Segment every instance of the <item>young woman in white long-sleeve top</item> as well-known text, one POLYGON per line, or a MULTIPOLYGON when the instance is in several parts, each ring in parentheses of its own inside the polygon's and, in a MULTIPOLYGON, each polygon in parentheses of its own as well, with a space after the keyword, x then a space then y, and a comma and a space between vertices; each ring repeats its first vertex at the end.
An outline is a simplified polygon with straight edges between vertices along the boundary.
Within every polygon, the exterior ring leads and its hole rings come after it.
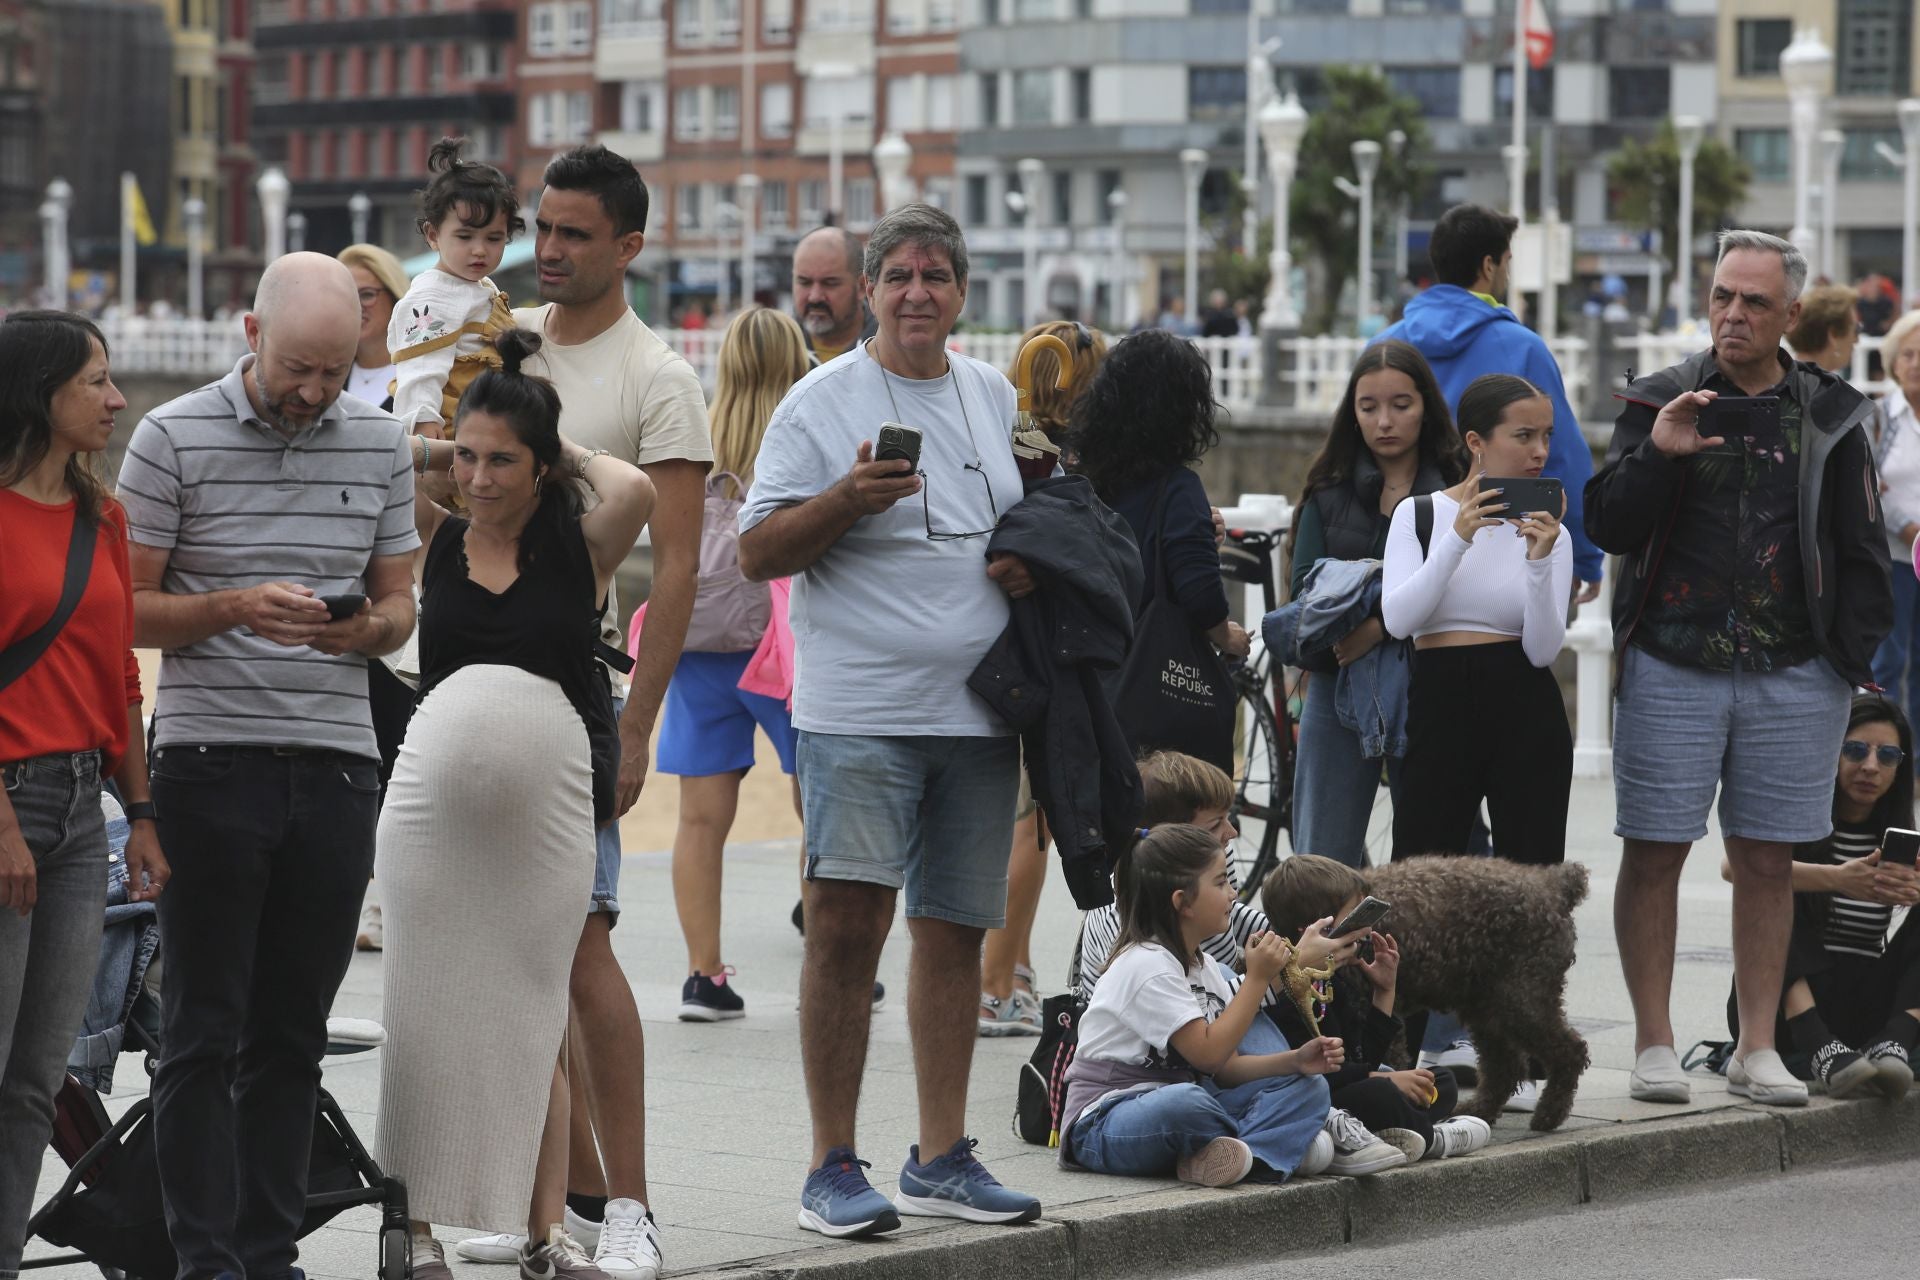
POLYGON ((1539 476, 1547 461, 1554 420, 1551 401, 1521 377, 1495 374, 1475 379, 1459 400, 1458 426, 1474 460, 1463 483, 1432 495, 1429 547, 1422 548, 1415 501, 1401 502, 1391 521, 1384 567, 1383 620, 1389 634, 1415 640, 1406 753, 1395 815, 1393 857, 1464 852, 1481 800, 1486 800, 1496 849, 1501 857, 1527 863, 1562 863, 1572 765, 1571 733, 1560 689, 1549 667, 1562 647, 1572 584, 1572 548, 1557 512, 1509 512, 1498 491, 1480 491, 1480 477, 1539 476))

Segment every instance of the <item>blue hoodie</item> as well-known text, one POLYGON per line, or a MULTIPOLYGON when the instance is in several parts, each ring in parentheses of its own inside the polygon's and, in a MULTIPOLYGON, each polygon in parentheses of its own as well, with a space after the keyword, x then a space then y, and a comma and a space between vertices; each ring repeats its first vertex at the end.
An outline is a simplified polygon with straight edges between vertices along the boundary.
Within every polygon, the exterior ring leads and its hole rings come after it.
POLYGON ((1560 369, 1543 339, 1504 307, 1495 307, 1459 286, 1436 284, 1408 301, 1403 320, 1381 332, 1375 340, 1400 339, 1420 350, 1430 364, 1452 412, 1457 415, 1460 398, 1466 387, 1479 376, 1492 373, 1516 374, 1543 389, 1554 405, 1554 432, 1545 474, 1562 481, 1568 499, 1563 525, 1573 536, 1575 576, 1586 583, 1601 580, 1604 556, 1586 535, 1583 519, 1583 490, 1592 473, 1592 457, 1567 398, 1560 369))

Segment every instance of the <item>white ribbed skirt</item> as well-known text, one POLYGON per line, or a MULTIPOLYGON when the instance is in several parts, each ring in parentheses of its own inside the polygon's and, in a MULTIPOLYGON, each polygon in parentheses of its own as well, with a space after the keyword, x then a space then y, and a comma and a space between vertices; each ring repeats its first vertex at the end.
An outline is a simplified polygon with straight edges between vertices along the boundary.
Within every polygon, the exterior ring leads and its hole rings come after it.
POLYGON ((525 1230, 551 1078, 566 1027, 570 968, 592 891, 596 851, 587 731, 558 683, 510 666, 474 666, 457 672, 435 688, 414 714, 399 754, 378 828, 376 872, 383 904, 385 1028, 377 1142, 384 1171, 405 1179, 412 1219, 499 1232, 525 1230))

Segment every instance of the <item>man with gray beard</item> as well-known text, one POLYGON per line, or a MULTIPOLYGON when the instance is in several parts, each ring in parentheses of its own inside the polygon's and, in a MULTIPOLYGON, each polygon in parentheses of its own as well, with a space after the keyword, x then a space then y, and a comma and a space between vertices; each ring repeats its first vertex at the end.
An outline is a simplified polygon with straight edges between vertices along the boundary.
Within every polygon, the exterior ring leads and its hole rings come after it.
POLYGON ((863 247, 859 238, 842 227, 824 226, 801 238, 793 257, 792 284, 795 317, 801 324, 816 362, 823 364, 849 351, 857 342, 874 335, 877 325, 862 300, 863 247))

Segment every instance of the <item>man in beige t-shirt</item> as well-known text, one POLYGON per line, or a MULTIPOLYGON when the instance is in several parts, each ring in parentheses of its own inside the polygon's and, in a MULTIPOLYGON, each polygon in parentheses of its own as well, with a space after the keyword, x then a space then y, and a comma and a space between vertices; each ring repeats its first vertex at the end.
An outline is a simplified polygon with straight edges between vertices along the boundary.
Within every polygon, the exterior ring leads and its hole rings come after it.
MULTIPOLYGON (((542 307, 515 312, 516 322, 540 334, 544 345, 527 369, 551 378, 562 402, 561 431, 587 449, 604 449, 644 469, 658 494, 650 525, 653 561, 646 626, 620 719, 621 761, 615 802, 622 815, 634 804, 646 779, 650 738, 666 688, 681 655, 696 590, 706 476, 713 458, 703 391, 693 368, 635 316, 625 296, 626 269, 642 249, 648 204, 647 188, 630 161, 596 144, 564 152, 549 165, 536 220, 536 271, 542 307)), ((569 1199, 606 1200, 594 1265, 616 1280, 656 1280, 660 1264, 657 1230, 647 1209, 642 1029, 630 987, 611 948, 620 856, 617 824, 600 831, 593 899, 575 956, 571 985, 574 1044, 586 1070, 574 1073, 576 1108, 584 1096, 596 1141, 570 1144, 569 1199)), ((611 591, 605 629, 616 648, 621 638, 611 591)))

